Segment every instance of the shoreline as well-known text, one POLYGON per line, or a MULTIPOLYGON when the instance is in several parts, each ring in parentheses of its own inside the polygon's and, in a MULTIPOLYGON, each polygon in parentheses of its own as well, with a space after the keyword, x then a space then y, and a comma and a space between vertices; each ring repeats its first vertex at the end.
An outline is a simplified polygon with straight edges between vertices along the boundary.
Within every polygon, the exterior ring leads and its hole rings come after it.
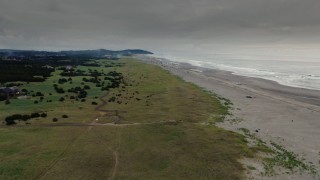
POLYGON ((195 74, 201 75, 207 78, 215 78, 215 80, 223 82, 229 85, 245 89, 258 93, 262 93, 267 96, 270 93, 272 97, 276 94, 281 97, 282 95, 284 97, 280 99, 290 101, 290 103, 296 103, 300 105, 309 106, 317 111, 320 111, 320 90, 309 89, 305 88, 290 86, 281 84, 275 81, 256 77, 237 75, 230 71, 214 69, 206 68, 201 67, 192 65, 188 63, 184 63, 167 60, 162 58, 161 60, 153 57, 141 55, 136 55, 137 58, 162 67, 172 72, 179 70, 183 70, 191 72, 195 74))
MULTIPOLYGON (((196 63, 188 62, 189 61, 185 62, 172 60, 170 58, 166 59, 165 57, 157 56, 147 55, 146 56, 147 57, 154 58, 160 61, 165 61, 173 63, 187 64, 190 66, 192 66, 200 69, 213 70, 225 72, 229 72, 233 75, 243 77, 245 77, 259 79, 274 82, 282 86, 308 90, 315 91, 320 91, 320 87, 316 88, 317 87, 307 87, 300 84, 289 83, 279 79, 275 79, 273 78, 256 75, 253 74, 249 75, 244 74, 241 72, 237 72, 230 70, 224 69, 220 67, 213 65, 208 65, 211 67, 209 68, 202 64, 202 65, 196 63)), ((315 75, 307 74, 306 77, 317 77, 319 76, 315 75)), ((198 62, 203 62, 201 61, 195 61, 198 62)), ((255 69, 259 71, 261 70, 257 69, 255 69)), ((297 61, 292 61, 295 62, 299 62, 297 61)), ((137 55, 135 56, 141 56, 139 55, 137 55)), ((145 55, 141 55, 142 56, 145 56, 145 55)), ((269 71, 272 72, 274 71, 269 71)))
MULTIPOLYGON (((165 60, 161 61, 155 58, 144 56, 136 56, 137 59, 160 66, 165 69, 187 81, 195 84, 218 95, 228 99, 234 104, 231 118, 241 120, 235 123, 227 119, 224 123, 219 123, 218 126, 231 131, 240 132, 238 128, 244 128, 248 129, 265 142, 274 142, 283 146, 288 150, 293 152, 304 158, 306 162, 312 162, 319 170, 320 150, 320 91, 293 87, 285 86, 273 81, 257 78, 234 75, 230 72, 193 66, 189 64, 167 61, 165 60)), ((295 173, 293 174, 281 175, 268 178, 271 179, 313 179, 310 175, 295 173)), ((259 179, 268 179, 259 177, 255 177, 259 179)))

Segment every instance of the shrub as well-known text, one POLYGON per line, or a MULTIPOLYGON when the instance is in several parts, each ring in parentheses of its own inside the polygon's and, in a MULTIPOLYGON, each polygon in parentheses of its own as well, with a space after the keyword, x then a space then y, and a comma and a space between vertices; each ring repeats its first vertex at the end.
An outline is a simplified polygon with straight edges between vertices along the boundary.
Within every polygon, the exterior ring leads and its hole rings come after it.
POLYGON ((22 115, 21 119, 24 121, 26 121, 32 118, 31 117, 30 115, 22 115))
POLYGON ((16 114, 6 117, 6 120, 18 120, 22 119, 22 115, 18 114, 16 114))
POLYGON ((66 91, 62 88, 59 88, 57 84, 55 84, 53 85, 56 92, 60 94, 66 93, 64 92, 66 91))
POLYGON ((44 94, 40 92, 38 92, 34 95, 37 96, 44 96, 44 94))
POLYGON ((4 101, 7 100, 7 96, 3 94, 0 94, 0 101, 4 101))
POLYGON ((34 101, 34 104, 38 104, 39 102, 38 101, 34 101))
POLYGON ((59 84, 63 84, 67 82, 67 79, 63 78, 60 78, 58 81, 59 84))
POLYGON ((65 101, 65 98, 62 97, 58 100, 62 102, 65 101))
POLYGON ((28 90, 27 89, 22 89, 21 92, 26 93, 24 94, 28 93, 28 90))
POLYGON ((115 102, 116 98, 115 97, 111 97, 108 101, 109 102, 115 102))
POLYGON ((18 114, 14 114, 14 115, 6 117, 5 119, 6 123, 6 125, 12 125, 16 124, 15 121, 16 120, 21 120, 22 119, 22 115, 18 114))
POLYGON ((101 91, 108 91, 109 89, 109 87, 103 87, 102 86, 101 91))
POLYGON ((63 115, 62 118, 68 118, 68 115, 63 115))
POLYGON ((6 118, 5 122, 6 120, 6 125, 12 125, 16 124, 14 120, 7 120, 6 118))
POLYGON ((57 118, 52 118, 54 119, 51 121, 56 122, 59 120, 57 118))
POLYGON ((7 83, 6 86, 7 87, 20 86, 24 84, 19 83, 7 83))
POLYGON ((47 114, 46 113, 42 113, 40 116, 43 118, 47 117, 47 114))
POLYGON ((11 103, 9 100, 6 100, 5 103, 7 105, 11 103))
POLYGON ((32 113, 31 116, 31 118, 36 118, 40 117, 40 114, 38 113, 32 113))
POLYGON ((86 98, 87 94, 87 92, 85 91, 81 91, 78 96, 78 98, 86 98))
POLYGON ((92 102, 92 105, 98 105, 98 103, 96 102, 92 102))

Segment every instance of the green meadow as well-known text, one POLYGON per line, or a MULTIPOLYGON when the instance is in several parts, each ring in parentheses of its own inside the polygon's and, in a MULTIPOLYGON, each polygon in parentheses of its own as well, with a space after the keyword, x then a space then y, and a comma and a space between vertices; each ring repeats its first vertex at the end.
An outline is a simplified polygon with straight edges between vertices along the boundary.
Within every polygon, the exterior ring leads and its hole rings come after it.
MULTIPOLYGON (((245 169, 239 161, 242 157, 254 157, 254 150, 248 147, 244 136, 219 128, 213 125, 228 113, 228 108, 220 103, 218 99, 194 85, 184 81, 157 66, 146 64, 134 59, 121 59, 117 61, 105 60, 97 60, 101 67, 79 66, 75 68, 86 72, 93 71, 104 73, 115 71, 122 74, 123 78, 119 87, 103 90, 94 83, 90 82, 83 82, 84 76, 71 77, 72 81, 62 84, 58 84, 62 70, 57 70, 45 82, 24 84, 20 87, 34 92, 40 92, 44 94, 42 103, 40 97, 30 97, 30 99, 11 99, 10 104, 0 103, 0 118, 3 123, 0 129, 0 179, 243 179, 245 169), (66 90, 78 86, 82 87, 86 85, 91 86, 84 101, 69 98, 75 94, 71 92, 60 94, 54 90, 53 83, 66 90), (16 125, 9 126, 5 125, 4 119, 8 116, 15 114, 29 114, 36 112, 47 112, 47 117, 34 118, 28 121, 16 121, 16 125), (65 98, 64 102, 59 101, 61 97, 65 98), (66 114, 68 118, 61 117, 66 114), (96 101, 98 105, 91 103, 96 101), (57 121, 53 122, 54 117, 57 121)), ((101 84, 111 83, 102 76, 97 77, 101 84)))

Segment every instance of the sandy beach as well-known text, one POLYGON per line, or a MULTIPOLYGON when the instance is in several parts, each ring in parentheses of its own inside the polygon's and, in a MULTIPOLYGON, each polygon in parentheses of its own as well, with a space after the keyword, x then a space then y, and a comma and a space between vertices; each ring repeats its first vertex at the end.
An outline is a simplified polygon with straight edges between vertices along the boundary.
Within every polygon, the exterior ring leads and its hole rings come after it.
MULTIPOLYGON (((320 91, 284 86, 272 81, 257 78, 238 76, 226 71, 207 69, 193 66, 189 64, 182 64, 145 56, 136 56, 146 62, 158 65, 189 82, 191 82, 230 100, 233 104, 232 117, 229 119, 238 119, 237 123, 226 120, 224 123, 220 123, 219 126, 232 131, 239 132, 238 128, 247 128, 258 137, 264 141, 268 142, 272 141, 283 146, 288 150, 293 152, 304 158, 306 162, 312 162, 319 171, 320 149, 320 91)), ((261 179, 315 179, 311 175, 297 173, 293 174, 282 174, 272 177, 262 177, 253 173, 248 175, 248 178, 261 179)))

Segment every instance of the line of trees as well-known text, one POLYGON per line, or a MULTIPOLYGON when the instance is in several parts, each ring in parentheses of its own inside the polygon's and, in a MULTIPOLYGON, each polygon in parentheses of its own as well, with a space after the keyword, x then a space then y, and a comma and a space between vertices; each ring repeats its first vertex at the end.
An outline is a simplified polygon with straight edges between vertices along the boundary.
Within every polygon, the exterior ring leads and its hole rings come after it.
POLYGON ((37 113, 26 114, 27 115, 16 114, 9 116, 8 115, 5 119, 6 125, 13 125, 17 123, 15 121, 17 120, 21 121, 21 120, 23 121, 27 121, 31 119, 36 118, 42 117, 43 118, 47 117, 47 113, 44 112, 40 113, 39 113, 35 112, 37 113))
POLYGON ((42 63, 31 61, 0 61, 0 81, 1 83, 10 82, 20 81, 29 82, 40 82, 44 81, 47 77, 49 77, 54 70, 53 68, 51 69, 46 68, 48 67, 44 67, 44 63, 42 63))

